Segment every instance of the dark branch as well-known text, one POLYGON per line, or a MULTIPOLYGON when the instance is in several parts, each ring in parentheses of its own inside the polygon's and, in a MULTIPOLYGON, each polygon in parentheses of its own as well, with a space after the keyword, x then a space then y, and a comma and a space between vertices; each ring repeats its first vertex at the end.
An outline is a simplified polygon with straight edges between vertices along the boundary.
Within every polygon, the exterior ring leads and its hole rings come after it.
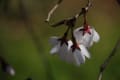
POLYGON ((51 25, 52 27, 56 27, 61 25, 65 25, 69 26, 74 27, 76 22, 76 18, 75 17, 71 17, 73 18, 65 19, 63 20, 58 22, 58 23, 51 25))
MULTIPOLYGON (((87 11, 88 13, 88 10, 91 6, 92 5, 91 1, 88 0, 88 1, 87 5, 83 8, 82 7, 81 11, 74 16, 73 17, 62 20, 50 26, 55 27, 65 24, 63 25, 71 26, 75 26, 76 21, 79 17, 80 16, 86 13, 87 11)), ((49 19, 50 21, 50 18, 49 19)), ((48 21, 48 23, 49 23, 49 22, 48 21)))
POLYGON ((65 24, 66 20, 63 20, 57 23, 52 25, 52 27, 54 27, 65 24))
POLYGON ((88 12, 89 9, 92 5, 92 1, 88 0, 88 1, 87 5, 83 8, 81 10, 78 14, 75 15, 76 19, 77 18, 87 12, 88 12))
POLYGON ((118 48, 120 48, 120 39, 119 39, 112 51, 105 61, 103 63, 100 68, 99 75, 98 74, 98 79, 96 80, 102 80, 102 77, 103 73, 105 70, 108 64, 112 58, 115 54, 118 48))

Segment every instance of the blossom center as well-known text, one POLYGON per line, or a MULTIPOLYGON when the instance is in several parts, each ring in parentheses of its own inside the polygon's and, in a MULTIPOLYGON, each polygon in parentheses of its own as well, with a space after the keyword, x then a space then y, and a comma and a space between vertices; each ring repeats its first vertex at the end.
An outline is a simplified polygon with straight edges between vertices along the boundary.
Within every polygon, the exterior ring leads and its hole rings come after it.
POLYGON ((72 52, 73 52, 77 49, 80 50, 80 48, 78 44, 74 44, 70 47, 72 48, 72 52))
POLYGON ((84 35, 87 33, 91 35, 90 26, 89 27, 86 23, 86 25, 84 25, 83 34, 84 35))

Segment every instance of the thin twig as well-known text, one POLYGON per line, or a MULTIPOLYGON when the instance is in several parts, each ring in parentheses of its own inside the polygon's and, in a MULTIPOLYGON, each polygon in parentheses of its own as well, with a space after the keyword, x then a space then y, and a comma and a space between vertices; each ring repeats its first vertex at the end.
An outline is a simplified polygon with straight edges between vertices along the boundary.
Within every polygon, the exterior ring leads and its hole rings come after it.
POLYGON ((87 5, 83 8, 82 9, 82 10, 74 16, 77 18, 82 15, 89 10, 89 9, 92 5, 92 1, 88 0, 88 1, 87 5), (85 12, 84 13, 84 11, 85 11, 85 12))
POLYGON ((108 64, 112 58, 115 54, 118 48, 120 48, 120 39, 119 39, 115 46, 110 54, 103 63, 100 67, 99 76, 98 74, 98 79, 96 80, 102 80, 103 73, 105 70, 108 64))
POLYGON ((48 22, 49 22, 51 17, 54 12, 59 6, 62 2, 64 0, 58 0, 57 4, 50 10, 47 17, 45 21, 48 22))
POLYGON ((90 0, 88 0, 88 1, 87 5, 83 8, 82 8, 80 12, 76 14, 72 17, 62 20, 56 23, 51 25, 49 22, 50 26, 55 27, 59 26, 64 24, 68 26, 75 26, 76 21, 79 17, 80 16, 89 11, 87 10, 91 7, 92 3, 90 0))

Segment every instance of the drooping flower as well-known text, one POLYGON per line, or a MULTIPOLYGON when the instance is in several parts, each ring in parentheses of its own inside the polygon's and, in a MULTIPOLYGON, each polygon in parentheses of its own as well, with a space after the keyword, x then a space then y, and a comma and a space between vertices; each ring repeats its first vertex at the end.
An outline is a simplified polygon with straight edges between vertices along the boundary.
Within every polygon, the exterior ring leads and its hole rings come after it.
POLYGON ((85 58, 90 58, 90 54, 86 48, 85 49, 84 45, 78 44, 72 44, 71 48, 70 46, 69 48, 69 52, 67 54, 66 60, 69 61, 70 61, 79 66, 81 64, 85 63, 85 58))
POLYGON ((50 43, 51 43, 53 47, 50 52, 52 54, 53 54, 57 53, 61 59, 65 60, 66 53, 68 52, 68 43, 67 39, 63 38, 53 37, 50 38, 50 43))
POLYGON ((74 35, 76 39, 77 43, 83 44, 84 46, 89 48, 89 47, 93 45, 94 42, 98 42, 100 38, 99 34, 98 34, 94 28, 88 25, 87 25, 83 27, 80 27, 74 30, 74 35))
POLYGON ((69 63, 75 63, 76 62, 74 58, 73 53, 70 52, 71 48, 71 47, 73 44, 74 43, 70 40, 69 39, 68 44, 67 50, 65 54, 66 54, 64 58, 64 62, 65 61, 69 63))
POLYGON ((52 48, 51 52, 52 54, 57 53, 58 56, 63 60, 69 63, 73 63, 77 65, 78 66, 83 63, 85 63, 85 58, 88 58, 89 60, 90 56, 90 55, 86 48, 85 49, 84 45, 77 44, 73 44, 73 42, 71 40, 67 41, 68 45, 64 44, 65 45, 60 46, 60 42, 57 40, 60 38, 55 37, 51 37, 50 42, 51 42, 54 47, 55 45, 55 47, 52 48), (59 44, 60 47, 56 47, 56 45, 58 46, 59 44))

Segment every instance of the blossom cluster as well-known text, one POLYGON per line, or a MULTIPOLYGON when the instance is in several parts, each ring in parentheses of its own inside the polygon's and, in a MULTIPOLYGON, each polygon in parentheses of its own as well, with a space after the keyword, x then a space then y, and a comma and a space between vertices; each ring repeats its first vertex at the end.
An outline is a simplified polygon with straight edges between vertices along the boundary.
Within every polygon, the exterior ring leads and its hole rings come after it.
POLYGON ((65 19, 51 26, 55 27, 59 26, 63 24, 65 24, 67 27, 67 29, 62 37, 60 37, 54 36, 50 38, 50 42, 53 47, 50 52, 52 54, 56 54, 63 60, 70 63, 73 63, 79 66, 80 64, 85 63, 86 58, 90 59, 90 54, 88 50, 92 45, 100 40, 100 37, 96 30, 95 31, 94 27, 90 26, 87 21, 86 17, 86 13, 87 13, 89 8, 91 5, 91 4, 88 0, 88 5, 84 8, 82 8, 82 11, 78 14, 71 18, 65 19), (75 29, 74 29, 77 18, 81 15, 83 15, 83 21, 84 19, 83 23, 84 22, 82 26, 75 29), (68 35, 68 34, 71 30, 71 36, 70 34, 71 38, 69 40, 68 35))
POLYGON ((61 59, 70 63, 75 63, 77 65, 81 65, 79 64, 85 63, 85 58, 89 58, 88 59, 90 58, 90 54, 88 50, 93 44, 94 42, 98 42, 100 38, 99 35, 94 28, 88 25, 87 26, 81 27, 78 28, 73 31, 73 38, 75 39, 69 40, 68 41, 67 37, 58 37, 54 36, 50 38, 50 42, 53 47, 50 52, 51 54, 55 54, 57 53, 61 59))

